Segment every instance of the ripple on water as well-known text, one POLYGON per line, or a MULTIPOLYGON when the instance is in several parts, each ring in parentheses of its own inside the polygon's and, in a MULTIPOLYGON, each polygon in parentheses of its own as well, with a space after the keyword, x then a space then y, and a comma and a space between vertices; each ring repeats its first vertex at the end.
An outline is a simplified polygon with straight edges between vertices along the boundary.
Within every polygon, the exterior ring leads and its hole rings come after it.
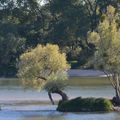
POLYGON ((110 113, 66 113, 58 112, 54 110, 48 110, 44 111, 46 110, 36 111, 18 111, 2 110, 4 111, 0 111, 0 120, 120 120, 120 117, 119 113, 112 112, 110 113))

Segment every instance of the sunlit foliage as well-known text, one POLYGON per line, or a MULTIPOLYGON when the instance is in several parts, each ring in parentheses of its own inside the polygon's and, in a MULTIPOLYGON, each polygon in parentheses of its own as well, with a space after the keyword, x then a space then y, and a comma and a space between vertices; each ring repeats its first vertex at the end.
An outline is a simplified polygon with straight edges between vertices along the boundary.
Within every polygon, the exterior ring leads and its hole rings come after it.
POLYGON ((44 85, 46 82, 56 80, 65 80, 67 79, 67 75, 66 70, 69 69, 69 65, 68 65, 66 60, 66 56, 65 54, 60 52, 59 47, 56 45, 47 44, 46 46, 39 45, 35 48, 25 52, 25 53, 20 56, 20 61, 18 65, 19 69, 18 73, 18 77, 22 80, 24 85, 28 87, 32 87, 34 88, 41 89, 44 85))
POLYGON ((120 102, 120 30, 118 26, 117 27, 116 19, 115 8, 111 6, 108 6, 106 15, 103 21, 101 22, 100 23, 98 27, 97 32, 93 32, 89 33, 88 40, 89 38, 90 42, 94 43, 96 47, 96 50, 94 60, 94 66, 98 69, 100 69, 104 71, 108 77, 112 84, 115 89, 116 93, 116 98, 119 99, 119 104, 120 102))

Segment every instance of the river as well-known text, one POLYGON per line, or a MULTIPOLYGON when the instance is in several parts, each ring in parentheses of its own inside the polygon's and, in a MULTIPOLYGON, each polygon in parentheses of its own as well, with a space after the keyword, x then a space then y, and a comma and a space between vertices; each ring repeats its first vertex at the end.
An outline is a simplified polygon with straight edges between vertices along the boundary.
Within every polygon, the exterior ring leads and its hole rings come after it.
MULTIPOLYGON (((1 78, 0 81, 0 104, 1 108, 0 115, 0 120, 120 120, 120 114, 116 112, 105 113, 101 112, 97 113, 66 113, 58 112, 54 109, 56 109, 56 105, 53 106, 49 101, 48 96, 46 91, 42 90, 43 91, 38 91, 30 89, 26 90, 22 87, 19 80, 15 79, 9 79, 1 78)), ((68 87, 66 87, 65 92, 68 94, 69 98, 73 98, 78 96, 87 97, 103 97, 112 98, 113 95, 114 97, 114 90, 107 79, 105 78, 85 77, 81 78, 77 77, 72 77, 67 81, 68 87)), ((61 97, 57 95, 53 95, 54 98, 57 102, 60 98, 61 97)))

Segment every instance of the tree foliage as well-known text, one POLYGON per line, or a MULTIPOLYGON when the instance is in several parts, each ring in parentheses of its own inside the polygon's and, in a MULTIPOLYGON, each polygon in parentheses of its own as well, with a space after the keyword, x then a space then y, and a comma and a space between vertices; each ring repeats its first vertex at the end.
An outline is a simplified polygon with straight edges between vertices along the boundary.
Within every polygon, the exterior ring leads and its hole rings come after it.
POLYGON ((111 6, 109 6, 108 9, 107 14, 104 20, 99 24, 97 32, 94 31, 94 32, 89 33, 89 34, 88 38, 90 42, 96 45, 96 50, 97 50, 95 58, 96 61, 97 59, 97 66, 99 66, 99 68, 109 71, 113 72, 117 72, 118 71, 119 73, 119 65, 120 67, 119 60, 120 55, 119 57, 120 48, 119 50, 120 44, 120 38, 119 33, 120 35, 120 30, 118 29, 117 24, 115 20, 115 9, 111 6))
POLYGON ((54 102, 52 98, 51 93, 56 93, 62 96, 62 100, 67 100, 68 98, 66 94, 61 90, 63 90, 65 86, 63 82, 61 81, 66 80, 67 80, 67 69, 69 69, 69 65, 67 63, 65 54, 60 52, 59 47, 56 45, 48 44, 45 46, 39 45, 35 48, 28 51, 27 51, 20 56, 20 60, 18 64, 18 76, 22 82, 26 89, 27 88, 34 88, 38 90, 41 90, 43 87, 48 93, 48 95, 53 105, 54 103, 54 102))
MULTIPOLYGON (((78 63, 82 64, 86 63, 88 57, 92 56, 94 52, 94 45, 92 45, 88 42, 86 38, 87 36, 87 31, 93 30, 92 31, 96 30, 100 20, 105 18, 104 17, 105 13, 106 14, 108 4, 109 5, 113 5, 116 9, 117 14, 118 12, 117 18, 117 22, 120 26, 120 1, 118 0, 44 0, 44 4, 40 4, 42 0, 1 0, 0 3, 0 36, 4 37, 6 42, 6 34, 11 34, 20 38, 21 38, 25 39, 23 52, 30 47, 30 48, 34 48, 35 47, 39 44, 43 44, 44 45, 48 43, 54 44, 58 44, 61 50, 67 53, 67 60, 71 61, 72 60, 79 61, 78 63)), ((15 59, 18 59, 20 54, 22 53, 21 50, 16 53, 15 59)), ((13 63, 14 68, 13 72, 17 70, 14 64, 13 63)), ((11 62, 5 66, 10 67, 11 62)), ((0 66, 4 66, 1 62, 0 66)))
POLYGON ((104 71, 108 77, 112 84, 115 89, 116 93, 116 97, 119 101, 119 105, 120 103, 120 70, 120 30, 117 25, 116 20, 115 8, 111 6, 108 6, 107 8, 107 12, 104 20, 101 22, 100 23, 98 27, 97 32, 94 31, 94 32, 89 33, 88 40, 89 38, 89 41, 96 45, 95 59, 94 57, 95 63, 95 67, 96 67, 104 71))
POLYGON ((20 56, 20 61, 18 65, 19 69, 18 73, 18 77, 22 80, 24 85, 30 87, 41 89, 41 87, 43 87, 46 82, 53 80, 65 80, 67 79, 67 75, 66 71, 69 67, 66 60, 66 56, 65 54, 60 52, 59 47, 56 45, 47 44, 46 46, 38 45, 37 47, 26 52, 20 56))

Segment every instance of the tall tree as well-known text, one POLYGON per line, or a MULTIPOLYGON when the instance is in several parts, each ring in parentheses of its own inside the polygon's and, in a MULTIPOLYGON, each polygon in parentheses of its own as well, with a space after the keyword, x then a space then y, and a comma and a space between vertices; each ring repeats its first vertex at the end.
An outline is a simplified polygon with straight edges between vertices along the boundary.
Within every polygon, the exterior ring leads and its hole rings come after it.
POLYGON ((66 0, 68 1, 60 0, 47 0, 47 4, 51 17, 50 23, 49 26, 49 33, 47 37, 46 38, 48 42, 54 43, 59 45, 61 49, 65 50, 67 54, 69 60, 72 60, 78 58, 78 54, 80 54, 81 47, 82 48, 86 51, 88 50, 86 50, 88 46, 87 42, 85 38, 88 30, 90 30, 90 20, 87 14, 87 12, 85 6, 80 2, 82 1, 76 0, 77 1, 71 0, 66 0), (75 54, 76 52, 75 58, 73 54, 73 53, 75 54))
POLYGON ((60 52, 59 47, 56 45, 52 45, 48 44, 45 46, 39 45, 35 48, 30 50, 30 51, 24 53, 20 56, 20 60, 18 64, 19 71, 18 72, 18 76, 22 82, 25 87, 40 89, 45 87, 43 86, 46 85, 45 88, 48 92, 49 97, 52 102, 53 103, 54 103, 51 97, 51 93, 56 93, 61 95, 62 96, 62 100, 66 100, 67 99, 67 95, 62 91, 63 87, 63 83, 62 85, 61 82, 56 82, 58 81, 62 81, 67 79, 67 74, 66 70, 69 69, 69 65, 67 63, 65 54, 60 52))
POLYGON ((116 95, 114 99, 115 104, 120 105, 120 30, 116 22, 115 8, 111 6, 108 6, 107 8, 107 12, 104 20, 100 23, 98 27, 97 32, 93 32, 89 33, 89 38, 88 36, 89 41, 95 44, 96 48, 95 56, 94 61, 95 59, 95 64, 94 66, 99 69, 104 71, 108 78, 111 82, 115 90, 116 95))
POLYGON ((7 36, 0 36, 0 75, 5 76, 12 76, 16 75, 16 64, 18 56, 23 52, 25 43, 25 39, 13 34, 9 34, 11 33, 7 34, 5 35, 7 36))

